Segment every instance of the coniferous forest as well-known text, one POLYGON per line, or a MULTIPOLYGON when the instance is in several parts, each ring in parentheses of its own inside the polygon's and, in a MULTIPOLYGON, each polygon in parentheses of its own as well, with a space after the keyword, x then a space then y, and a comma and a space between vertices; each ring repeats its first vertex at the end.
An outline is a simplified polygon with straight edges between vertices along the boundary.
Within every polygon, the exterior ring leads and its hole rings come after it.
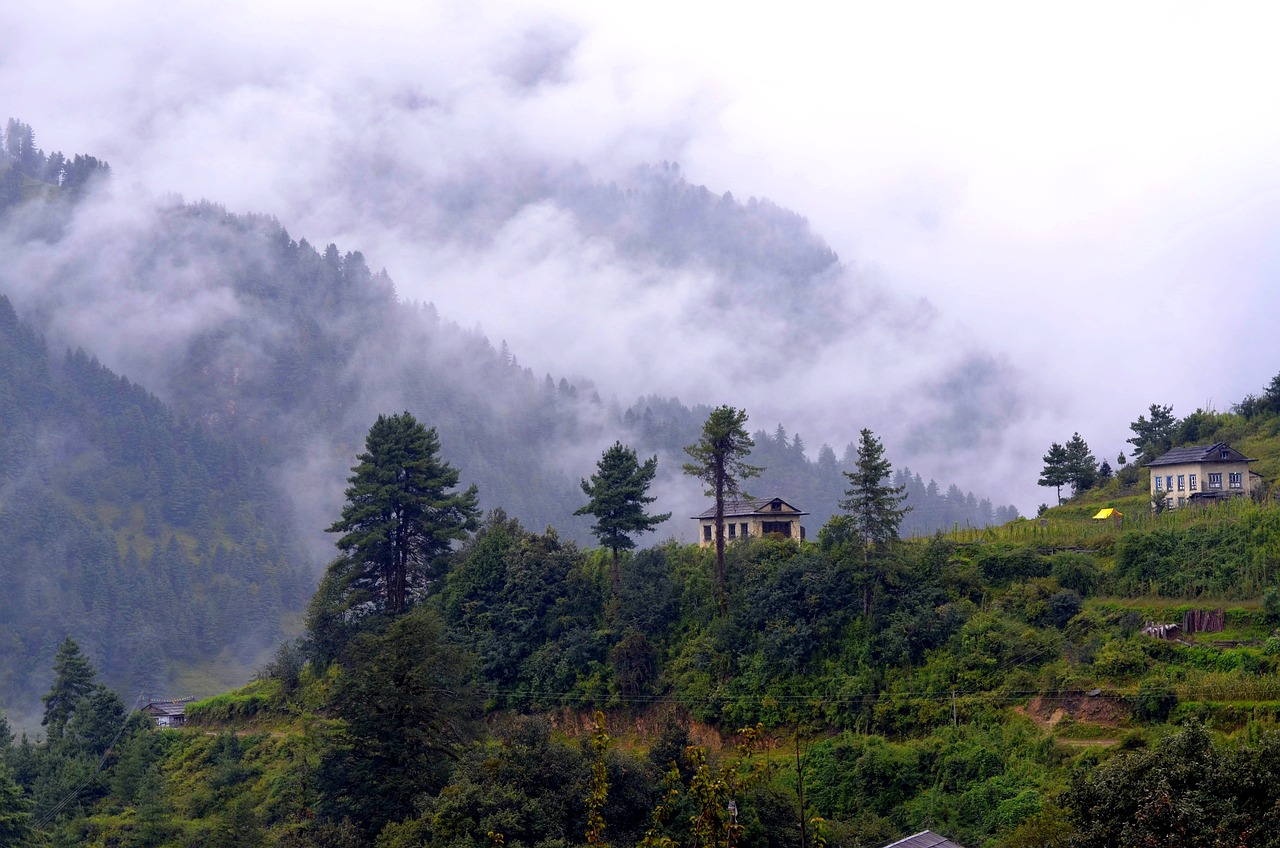
MULTIPOLYGON (((1133 422, 1135 454, 1225 441, 1257 460, 1257 495, 1201 508, 1156 509, 1136 461, 1103 475, 1080 435, 1074 476, 1044 473, 1063 500, 1033 519, 900 466, 868 428, 839 455, 826 444, 815 455, 785 426, 747 431, 748 411, 649 397, 625 408, 586 382, 535 376, 504 346, 451 324, 429 305, 405 303, 359 253, 312 247, 269 218, 174 201, 160 207, 152 239, 117 257, 138 286, 180 287, 189 268, 218 278, 241 304, 176 341, 138 377, 116 374, 88 351, 57 348, 56 292, 0 300, 0 586, 0 845, 552 848, 559 846, 881 846, 926 829, 966 846, 1280 846, 1280 509, 1269 493, 1280 478, 1280 378, 1230 408, 1133 422), (701 547, 664 534, 659 485, 691 475, 716 499, 783 492, 807 509, 808 539, 754 536, 701 547), (190 694, 183 726, 160 728, 139 706, 190 694), (582 467, 564 468, 554 454, 572 441, 615 445, 582 467)), ((93 157, 44 154, 29 127, 10 121, 0 168, 0 214, 5 240, 85 251, 73 213, 111 173, 93 157)), ((778 237, 747 240, 782 268, 831 260, 817 244, 782 237, 803 223, 774 207, 706 197, 667 170, 642 203, 673 203, 693 222, 743 218, 778 237)), ((637 252, 658 237, 627 218, 637 252)), ((631 202, 611 190, 584 188, 581 197, 631 202)), ((672 256, 698 247, 674 238, 672 256)))

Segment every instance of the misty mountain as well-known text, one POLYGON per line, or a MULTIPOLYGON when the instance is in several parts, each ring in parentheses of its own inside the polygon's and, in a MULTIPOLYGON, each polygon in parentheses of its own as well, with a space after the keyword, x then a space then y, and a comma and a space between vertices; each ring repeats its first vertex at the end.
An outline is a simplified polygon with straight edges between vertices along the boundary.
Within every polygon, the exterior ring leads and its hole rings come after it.
MULTIPOLYGON (((620 438, 663 457, 662 475, 681 512, 696 503, 695 485, 678 479, 682 447, 695 441, 708 408, 648 397, 629 409, 603 400, 589 380, 537 376, 507 347, 443 318, 432 305, 404 300, 385 271, 372 272, 362 253, 297 240, 272 216, 234 214, 209 201, 139 200, 117 187, 71 200, 56 182, 34 191, 40 153, 28 131, 8 158, 27 157, 25 205, 9 214, 0 236, 11 262, 0 275, 23 316, 52 338, 87 346, 112 367, 157 392, 177 413, 259 450, 277 493, 295 507, 290 533, 309 542, 318 562, 331 556, 331 540, 321 532, 335 517, 344 480, 369 424, 380 411, 408 409, 439 431, 445 457, 461 471, 464 484, 478 483, 483 507, 501 506, 530 527, 555 525, 571 538, 587 540, 587 520, 571 516, 583 500, 576 479, 590 474, 601 446, 620 438)), ((638 169, 627 186, 595 182, 579 171, 521 179, 460 175, 471 190, 440 191, 423 205, 449 209, 454 230, 436 238, 483 240, 482 220, 499 219, 551 192, 597 239, 607 239, 627 261, 655 269, 648 284, 661 290, 671 282, 660 270, 707 269, 718 288, 708 301, 736 298, 747 302, 791 304, 769 309, 773 320, 813 350, 822 336, 796 317, 836 298, 823 281, 842 272, 835 256, 799 216, 764 201, 739 202, 685 182, 675 165, 638 169)), ((815 528, 835 511, 845 481, 822 452, 812 461, 792 441, 780 452, 761 438, 759 463, 771 468, 760 482, 811 511, 815 528)), ((960 510, 960 523, 980 523, 982 512, 960 510)), ((975 372, 971 396, 982 397, 983 374, 975 372)), ((599 352, 589 365, 606 366, 613 349, 599 352)), ((829 329, 854 319, 848 315, 818 324, 829 329)), ((744 355, 729 367, 756 366, 744 355)), ((783 359, 799 354, 778 342, 783 359)), ((951 521, 907 527, 932 530, 951 521)), ((565 325, 563 335, 571 338, 581 328, 565 325)))
POLYGON ((240 680, 264 649, 280 641, 287 618, 302 609, 314 579, 280 529, 287 524, 287 505, 276 500, 264 476, 262 456, 174 414, 146 390, 111 372, 81 351, 51 356, 39 334, 19 322, 7 298, 0 296, 0 539, 0 581, 4 597, 0 613, 0 701, 12 708, 27 709, 47 685, 47 667, 60 642, 70 633, 93 655, 109 685, 125 693, 158 693, 183 680, 181 671, 204 667, 208 688, 240 680))

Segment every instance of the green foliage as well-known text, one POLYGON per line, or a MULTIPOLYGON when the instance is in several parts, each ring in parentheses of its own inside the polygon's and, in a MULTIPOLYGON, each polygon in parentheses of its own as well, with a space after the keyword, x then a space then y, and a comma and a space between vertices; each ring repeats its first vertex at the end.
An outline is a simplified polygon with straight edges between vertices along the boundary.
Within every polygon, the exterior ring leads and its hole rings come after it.
POLYGON ((422 606, 395 620, 383 634, 361 633, 352 641, 341 659, 343 669, 332 707, 346 725, 345 741, 331 749, 322 764, 320 776, 328 818, 337 820, 348 816, 374 833, 384 824, 406 818, 413 810, 413 798, 423 791, 436 792, 444 785, 452 763, 462 746, 474 737, 474 700, 466 684, 466 656, 445 641, 442 624, 435 613, 422 606))
POLYGON ((1053 442, 1043 459, 1044 465, 1037 485, 1055 488, 1058 505, 1062 503, 1061 492, 1061 487, 1070 483, 1069 458, 1063 445, 1053 442))
POLYGON ((617 442, 605 451, 590 482, 582 480, 580 486, 589 499, 588 504, 576 511, 574 515, 592 515, 597 519, 591 530, 602 545, 611 551, 611 584, 616 595, 619 586, 618 555, 620 550, 631 550, 635 545, 632 535, 649 531, 671 517, 671 513, 648 515, 644 507, 657 499, 646 493, 657 472, 657 457, 653 456, 641 465, 634 450, 617 442))
POLYGON ((1178 703, 1177 695, 1167 681, 1157 678, 1147 678, 1142 681, 1134 702, 1134 715, 1141 721, 1158 723, 1166 721, 1178 703))
POLYGON ((839 505, 847 511, 852 521, 852 528, 860 544, 867 549, 881 548, 888 543, 898 539, 898 529, 903 517, 911 508, 902 506, 903 496, 902 488, 887 484, 892 472, 892 466, 884 455, 883 445, 870 430, 864 428, 860 433, 855 470, 844 472, 850 484, 845 499, 839 505))
POLYGON ((327 530, 342 534, 336 546, 347 555, 342 563, 342 580, 352 604, 369 600, 379 612, 398 615, 406 611, 411 600, 439 576, 439 561, 453 543, 477 527, 477 490, 474 485, 461 493, 452 491, 458 484, 459 473, 439 458, 440 444, 435 430, 425 428, 408 412, 391 416, 380 415, 370 429, 359 464, 352 469, 341 519, 327 530))
POLYGON ((1149 462, 1170 449, 1173 444, 1174 431, 1177 421, 1172 412, 1172 406, 1153 404, 1149 408, 1150 420, 1141 415, 1129 425, 1134 435, 1126 441, 1134 447, 1135 458, 1134 465, 1141 465, 1149 462))
POLYGON ((78 644, 68 636, 62 643, 54 660, 54 681, 50 690, 42 699, 44 706, 44 715, 41 722, 47 729, 50 738, 59 739, 68 723, 80 704, 93 689, 96 672, 90 662, 81 652, 78 644))
POLYGON ((1274 732, 1265 735, 1255 744, 1232 748, 1218 745, 1202 726, 1196 725, 1161 741, 1155 748, 1121 753, 1091 771, 1078 773, 1063 801, 1076 832, 1071 842, 1072 846, 1151 845, 1180 844, 1194 848, 1225 845, 1271 845, 1280 829, 1280 781, 1280 738, 1274 732))
POLYGON ((721 612, 727 611, 727 597, 724 579, 724 509, 726 500, 742 496, 741 484, 743 480, 758 476, 762 469, 745 461, 755 443, 745 429, 747 413, 729 406, 722 406, 712 410, 704 424, 699 440, 683 449, 693 461, 683 464, 683 473, 697 478, 705 484, 705 494, 713 499, 715 511, 713 529, 716 552, 715 584, 721 612))

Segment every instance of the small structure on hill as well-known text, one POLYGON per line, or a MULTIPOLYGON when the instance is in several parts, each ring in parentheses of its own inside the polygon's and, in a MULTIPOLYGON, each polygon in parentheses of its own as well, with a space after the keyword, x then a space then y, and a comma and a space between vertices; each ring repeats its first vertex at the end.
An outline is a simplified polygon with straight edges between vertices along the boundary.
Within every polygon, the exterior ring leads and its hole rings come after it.
POLYGON ((1150 494, 1153 502, 1162 497, 1168 510, 1241 496, 1251 495, 1261 479, 1259 475, 1249 470, 1248 464, 1258 460, 1248 458, 1224 442, 1174 448, 1144 466, 1150 469, 1150 494))
MULTIPOLYGON (((800 517, 810 514, 800 510, 779 498, 766 499, 743 499, 724 502, 724 539, 728 542, 749 538, 757 538, 772 535, 800 541, 805 540, 805 529, 800 523, 800 517)), ((699 543, 702 548, 714 544, 715 509, 714 505, 692 519, 700 521, 699 543)))
POLYGON ((964 848, 958 844, 929 830, 921 832, 889 844, 883 848, 964 848))
POLYGON ((187 704, 196 699, 192 697, 173 700, 151 701, 142 708, 144 712, 153 719, 157 727, 165 728, 180 727, 185 724, 185 709, 187 704))
POLYGON ((1109 520, 1116 524, 1120 523, 1123 517, 1123 513, 1114 508, 1103 508, 1092 517, 1092 520, 1099 521, 1105 521, 1109 520))

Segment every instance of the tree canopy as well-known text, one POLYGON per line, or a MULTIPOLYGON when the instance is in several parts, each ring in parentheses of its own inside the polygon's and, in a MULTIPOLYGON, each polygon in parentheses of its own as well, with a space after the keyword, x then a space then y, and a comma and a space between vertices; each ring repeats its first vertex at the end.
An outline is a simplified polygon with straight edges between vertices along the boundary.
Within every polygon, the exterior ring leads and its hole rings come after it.
POLYGON ((692 461, 683 465, 684 473, 697 478, 705 484, 705 494, 714 498, 714 539, 716 551, 716 588, 722 613, 725 609, 726 599, 724 584, 724 507, 727 499, 743 496, 741 481, 759 475, 762 469, 745 461, 755 443, 746 430, 747 412, 725 405, 713 409, 704 424, 700 440, 684 449, 692 461))
POLYGON ((50 738, 60 738, 80 702, 94 690, 95 669, 80 650, 79 646, 71 637, 67 637, 60 646, 54 661, 55 678, 50 690, 42 699, 44 706, 42 725, 47 727, 50 738))
POLYGON ((1142 415, 1129 425, 1134 435, 1126 441, 1134 447, 1134 452, 1137 464, 1142 464, 1150 461, 1171 448, 1175 428, 1177 424, 1177 418, 1173 415, 1171 405, 1151 404, 1149 408, 1150 419, 1142 415))
POLYGON ((618 552, 636 547, 632 535, 650 531, 671 517, 671 513, 652 515, 645 512, 645 506, 657 500, 646 493, 657 472, 657 456, 653 456, 642 464, 638 460, 635 450, 616 442, 602 456, 590 481, 582 480, 580 486, 589 499, 588 504, 576 511, 574 515, 592 515, 597 519, 591 530, 602 545, 611 551, 611 584, 615 595, 618 588, 618 552))
MULTIPOLYGON (((883 445, 868 428, 860 431, 855 469, 843 472, 850 484, 840 505, 848 514, 852 523, 852 529, 862 548, 864 565, 869 565, 871 554, 898 538, 898 530, 901 520, 911 507, 903 507, 904 489, 888 482, 892 473, 892 465, 884 455, 883 445)), ((864 584, 864 615, 870 611, 870 580, 864 584)))
POLYGON ((398 615, 407 609, 413 593, 434 579, 437 560, 478 525, 477 489, 474 485, 462 492, 455 491, 460 473, 439 458, 440 444, 434 428, 428 430, 407 411, 399 415, 379 415, 366 438, 366 451, 358 456, 359 464, 352 469, 341 519, 327 530, 342 534, 336 545, 346 556, 339 563, 347 592, 356 592, 374 603, 381 612, 398 615))

